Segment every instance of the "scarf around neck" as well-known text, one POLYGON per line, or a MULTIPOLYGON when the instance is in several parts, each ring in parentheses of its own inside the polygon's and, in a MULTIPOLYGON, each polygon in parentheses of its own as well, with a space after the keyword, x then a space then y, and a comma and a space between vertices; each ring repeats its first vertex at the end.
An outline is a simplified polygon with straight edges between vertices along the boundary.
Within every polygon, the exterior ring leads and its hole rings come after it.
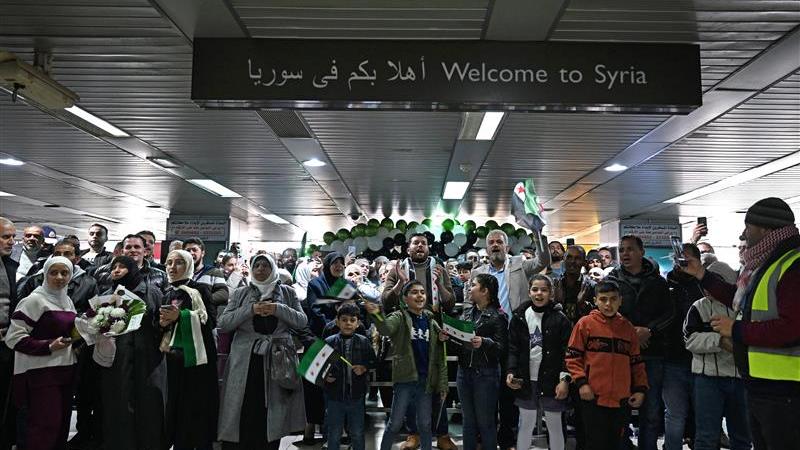
POLYGON ((799 234, 798 229, 794 224, 784 227, 772 230, 766 234, 760 242, 746 250, 743 255, 744 265, 736 283, 737 287, 732 306, 735 311, 739 311, 753 274, 766 262, 781 242, 786 240, 799 234))
POLYGON ((426 263, 415 264, 410 257, 403 260, 399 268, 404 271, 409 280, 416 280, 416 271, 414 270, 415 266, 427 264, 426 271, 426 286, 429 293, 432 305, 438 305, 440 302, 440 296, 436 282, 438 278, 434 269, 436 264, 435 258, 429 256, 426 263))

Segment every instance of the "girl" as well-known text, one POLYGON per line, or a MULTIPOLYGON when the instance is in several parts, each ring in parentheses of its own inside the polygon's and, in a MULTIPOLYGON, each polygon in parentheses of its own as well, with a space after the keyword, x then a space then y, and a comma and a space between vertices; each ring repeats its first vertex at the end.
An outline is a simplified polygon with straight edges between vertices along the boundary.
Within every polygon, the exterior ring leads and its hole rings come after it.
POLYGON ((517 450, 529 450, 538 410, 543 408, 549 431, 549 449, 554 450, 564 450, 565 442, 562 425, 562 412, 566 410, 570 379, 565 364, 565 356, 572 328, 571 322, 561 311, 561 305, 552 302, 553 284, 550 278, 544 275, 535 275, 530 282, 529 295, 530 299, 518 307, 513 313, 510 325, 507 383, 508 387, 516 391, 516 404, 520 409, 520 422, 517 440, 517 450))

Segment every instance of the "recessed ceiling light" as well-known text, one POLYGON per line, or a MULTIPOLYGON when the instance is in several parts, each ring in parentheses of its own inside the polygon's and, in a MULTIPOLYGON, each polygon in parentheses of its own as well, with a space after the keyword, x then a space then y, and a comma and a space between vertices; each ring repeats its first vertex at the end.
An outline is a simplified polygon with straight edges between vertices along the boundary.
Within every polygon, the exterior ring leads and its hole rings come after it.
POLYGON ((10 193, 2 191, 0 191, 0 197, 12 197, 17 195, 10 193))
POLYGON ((214 181, 209 179, 188 179, 187 181, 205 190, 221 197, 230 198, 240 198, 241 195, 214 181))
POLYGON ((313 158, 302 162, 302 164, 307 167, 321 167, 326 165, 326 163, 316 158, 313 158))
POLYGON ((455 200, 459 200, 463 198, 470 184, 469 182, 454 182, 450 181, 446 183, 444 191, 442 198, 446 200, 450 199, 455 200))
POLYGON ((622 165, 623 164, 614 163, 604 168, 604 170, 611 172, 620 172, 628 169, 628 166, 622 165))
POLYGON ((77 106, 73 106, 69 108, 65 108, 66 111, 80 118, 105 131, 115 137, 129 137, 130 135, 103 119, 94 115, 83 109, 77 106))
POLYGON ((264 213, 259 213, 259 215, 265 219, 274 223, 281 224, 289 224, 289 222, 282 218, 274 214, 264 213))
POLYGON ((17 160, 13 158, 2 158, 4 159, 0 159, 0 164, 2 164, 12 166, 20 166, 25 164, 24 162, 17 160))

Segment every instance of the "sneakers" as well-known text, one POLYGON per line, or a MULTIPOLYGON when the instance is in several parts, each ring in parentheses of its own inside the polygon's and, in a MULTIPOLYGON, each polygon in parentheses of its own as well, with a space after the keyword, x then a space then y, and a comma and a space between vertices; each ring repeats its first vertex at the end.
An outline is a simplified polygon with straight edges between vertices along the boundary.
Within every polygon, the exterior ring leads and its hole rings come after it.
POLYGON ((417 450, 420 446, 420 440, 418 434, 409 434, 407 438, 400 446, 400 450, 417 450))
POLYGON ((458 448, 449 435, 443 435, 437 437, 437 445, 436 445, 439 450, 458 450, 458 448))

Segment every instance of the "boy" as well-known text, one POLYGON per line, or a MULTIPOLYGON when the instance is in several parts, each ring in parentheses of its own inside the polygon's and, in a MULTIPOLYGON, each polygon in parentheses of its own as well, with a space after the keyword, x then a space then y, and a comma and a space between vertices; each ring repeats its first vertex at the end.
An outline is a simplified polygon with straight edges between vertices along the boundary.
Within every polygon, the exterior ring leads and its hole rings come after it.
POLYGON ((365 336, 355 333, 359 323, 359 308, 353 304, 343 304, 337 311, 336 323, 339 329, 337 333, 324 340, 350 363, 352 367, 340 360, 333 364, 326 376, 324 387, 327 400, 328 449, 338 450, 343 427, 346 418, 353 450, 365 450, 364 432, 365 398, 368 387, 367 369, 375 365, 375 357, 371 344, 365 336))
MULTIPOLYGON (((436 392, 444 399, 447 392, 447 370, 443 344, 437 337, 441 329, 434 319, 433 313, 425 309, 426 297, 425 287, 418 281, 410 281, 404 285, 401 292, 406 308, 396 311, 384 318, 376 318, 374 322, 379 332, 390 337, 393 343, 392 350, 392 377, 394 392, 390 418, 380 446, 380 450, 390 450, 397 434, 401 429, 408 407, 413 403, 416 407, 417 427, 419 431, 422 450, 431 450, 432 433, 431 428, 431 393, 436 392)), ((380 313, 380 307, 373 303, 366 302, 365 307, 370 314, 376 315, 380 313)))
POLYGON ((640 355, 639 341, 633 325, 618 313, 621 302, 619 286, 614 281, 601 281, 595 287, 595 304, 598 308, 577 322, 569 340, 566 363, 571 376, 579 390, 582 418, 585 425, 587 450, 614 450, 618 448, 627 419, 627 406, 638 409, 643 402, 645 393, 648 387, 645 367, 640 355))

